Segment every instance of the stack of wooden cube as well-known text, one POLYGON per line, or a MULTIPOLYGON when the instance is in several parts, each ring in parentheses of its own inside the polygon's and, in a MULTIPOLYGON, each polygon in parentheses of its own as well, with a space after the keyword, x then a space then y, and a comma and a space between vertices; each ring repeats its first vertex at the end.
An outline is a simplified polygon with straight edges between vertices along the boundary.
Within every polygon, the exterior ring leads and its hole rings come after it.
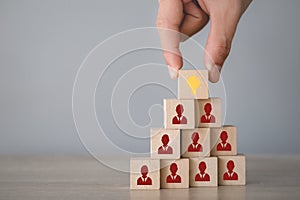
POLYGON ((181 188, 211 186, 226 185, 245 185, 246 181, 246 167, 244 155, 237 155, 237 128, 234 126, 222 126, 221 98, 209 98, 208 83, 208 70, 180 70, 178 81, 178 99, 164 99, 164 128, 152 128, 151 133, 150 148, 151 158, 132 158, 130 162, 130 189, 137 189, 181 188))

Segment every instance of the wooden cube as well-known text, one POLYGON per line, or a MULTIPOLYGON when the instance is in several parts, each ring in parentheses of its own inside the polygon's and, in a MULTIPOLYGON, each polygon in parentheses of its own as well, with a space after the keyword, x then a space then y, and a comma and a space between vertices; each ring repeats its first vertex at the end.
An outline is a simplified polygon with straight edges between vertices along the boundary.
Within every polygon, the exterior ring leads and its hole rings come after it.
POLYGON ((189 160, 187 159, 180 159, 176 160, 161 160, 161 172, 160 170, 161 177, 160 181, 161 185, 161 188, 188 188, 189 186, 189 160))
POLYGON ((224 126, 220 128, 212 128, 210 129, 211 135, 211 155, 217 156, 226 155, 237 155, 237 128, 234 126, 224 126))
POLYGON ((152 128, 151 131, 151 138, 150 142, 151 154, 151 158, 168 159, 179 159, 180 157, 180 130, 159 128, 152 128))
POLYGON ((181 147, 182 157, 185 157, 189 158, 194 157, 199 157, 210 156, 210 149, 211 151, 210 144, 210 129, 208 128, 198 128, 194 129, 190 129, 182 130, 181 139, 181 147))
POLYGON ((130 189, 159 189, 160 187, 160 160, 156 159, 142 158, 132 158, 130 161, 130 189))
POLYGON ((190 179, 189 177, 190 186, 198 187, 205 186, 217 186, 218 184, 218 161, 217 157, 204 157, 200 158, 190 158, 190 167, 190 179))
POLYGON ((222 116, 221 103, 221 99, 219 98, 208 98, 210 99, 202 100, 196 100, 195 107, 196 108, 195 113, 196 123, 197 127, 221 127, 222 123, 222 116))
POLYGON ((236 156, 219 156, 218 159, 218 167, 219 185, 245 185, 246 183, 246 160, 244 155, 238 155, 236 156))
POLYGON ((208 71, 206 70, 179 70, 178 87, 178 98, 181 99, 208 99, 208 71))
POLYGON ((195 104, 194 100, 186 100, 168 99, 164 99, 164 125, 166 129, 191 129, 195 128, 195 104))

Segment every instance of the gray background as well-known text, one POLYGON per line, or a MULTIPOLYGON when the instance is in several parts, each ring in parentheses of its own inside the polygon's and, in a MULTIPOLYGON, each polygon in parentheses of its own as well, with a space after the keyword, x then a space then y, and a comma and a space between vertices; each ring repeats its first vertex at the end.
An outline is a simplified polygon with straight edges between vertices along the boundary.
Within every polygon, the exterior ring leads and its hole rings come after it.
MULTIPOLYGON (((1 97, 0 128, 0 154, 7 154, 38 154, 47 153, 80 154, 86 152, 77 135, 72 116, 72 88, 77 70, 85 57, 93 47, 113 34, 137 27, 154 26, 158 4, 156 0, 146 1, 137 0, 125 1, 119 0, 115 1, 57 0, 48 1, 30 0, 25 1, 4 0, 0 2, 0 82, 1 97)), ((225 65, 223 76, 227 94, 227 112, 226 123, 234 124, 239 127, 238 137, 239 151, 250 154, 293 154, 300 153, 299 141, 300 97, 300 66, 300 42, 299 38, 300 0, 263 0, 254 1, 240 22, 232 48, 231 54, 225 65)), ((130 106, 132 116, 140 124, 146 123, 150 119, 141 117, 153 103, 165 97, 171 97, 170 93, 163 89, 157 96, 149 95, 156 88, 150 85, 137 94, 130 106), (144 106, 145 101, 148 105, 144 106)), ((130 149, 134 145, 128 140, 114 140, 118 145, 125 149, 144 152, 150 147, 146 145, 136 145, 130 149)), ((113 134, 122 134, 109 119, 104 118, 102 122, 111 128, 111 137, 115 139, 113 134)), ((141 56, 133 55, 126 58, 128 63, 138 60, 142 63, 147 61, 147 51, 141 56)), ((202 32, 196 35, 195 39, 204 45, 210 27, 206 27, 202 32)), ((150 58, 155 58, 156 62, 164 63, 160 53, 150 58)), ((118 67, 114 67, 110 73, 120 75, 118 67)), ((98 111, 103 105, 100 100, 97 104, 98 111)), ((169 78, 164 69, 162 77, 169 78)), ((156 87, 158 92, 163 88, 156 87)), ((107 86, 113 84, 106 81, 107 86)), ((143 144, 149 144, 146 139, 143 144)), ((161 120, 161 115, 156 117, 161 120)), ((99 145, 104 145, 99 140, 99 145)), ((170 87, 174 87, 174 81, 170 87)))

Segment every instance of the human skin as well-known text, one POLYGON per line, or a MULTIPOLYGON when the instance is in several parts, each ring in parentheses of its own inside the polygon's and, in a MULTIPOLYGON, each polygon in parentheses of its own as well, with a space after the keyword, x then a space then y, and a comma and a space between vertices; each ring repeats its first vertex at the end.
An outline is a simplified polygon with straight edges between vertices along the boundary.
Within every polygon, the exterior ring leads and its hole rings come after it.
POLYGON ((209 72, 209 80, 214 83, 218 82, 223 65, 230 52, 232 41, 234 37, 239 20, 250 4, 253 0, 198 0, 200 7, 199 7, 191 0, 159 0, 159 7, 157 19, 157 25, 160 36, 164 57, 169 69, 170 77, 174 79, 178 77, 178 70, 182 68, 183 62, 181 53, 179 49, 180 42, 182 42, 193 35, 198 32, 210 22, 210 31, 205 48, 204 63, 209 72))

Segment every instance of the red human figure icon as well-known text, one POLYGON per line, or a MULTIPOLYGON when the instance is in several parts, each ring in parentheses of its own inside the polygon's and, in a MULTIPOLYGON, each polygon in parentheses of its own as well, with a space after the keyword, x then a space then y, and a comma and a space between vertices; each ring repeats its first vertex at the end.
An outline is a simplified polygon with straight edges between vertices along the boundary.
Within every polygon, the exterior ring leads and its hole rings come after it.
POLYGON ((170 170, 171 174, 167 176, 166 181, 168 183, 181 183, 181 177, 177 174, 176 174, 178 170, 177 164, 176 163, 172 163, 170 166, 170 170))
POLYGON ((152 180, 151 178, 147 176, 148 172, 148 167, 145 165, 144 164, 141 168, 141 172, 142 176, 137 179, 137 185, 152 185, 152 180))
POLYGON ((204 107, 204 110, 206 114, 201 116, 201 118, 200 122, 203 123, 214 123, 216 122, 215 117, 215 116, 211 114, 212 109, 212 105, 210 103, 206 103, 204 107))
POLYGON ((235 166, 233 161, 231 160, 230 159, 227 163, 227 169, 228 171, 224 173, 223 178, 223 180, 238 180, 238 174, 235 172, 233 170, 235 166))
POLYGON ((172 120, 172 124, 187 124, 187 119, 186 117, 182 115, 184 111, 184 109, 183 105, 179 104, 176 106, 176 110, 177 116, 174 116, 172 120))
POLYGON ((198 143, 198 142, 200 138, 199 134, 198 132, 194 132, 192 135, 191 140, 192 138, 192 143, 190 144, 188 148, 188 152, 201 152, 203 151, 202 146, 202 145, 198 143))
POLYGON ((210 177, 209 174, 205 173, 206 167, 206 163, 202 161, 203 162, 200 162, 198 167, 200 172, 197 174, 196 173, 195 180, 196 181, 210 181, 210 177))
POLYGON ((158 148, 158 154, 173 154, 173 151, 172 147, 168 145, 169 141, 169 136, 166 134, 164 134, 161 139, 163 145, 158 148))
POLYGON ((231 145, 232 144, 228 143, 227 144, 228 134, 226 131, 222 131, 220 135, 221 142, 217 145, 217 151, 231 151, 231 145))

